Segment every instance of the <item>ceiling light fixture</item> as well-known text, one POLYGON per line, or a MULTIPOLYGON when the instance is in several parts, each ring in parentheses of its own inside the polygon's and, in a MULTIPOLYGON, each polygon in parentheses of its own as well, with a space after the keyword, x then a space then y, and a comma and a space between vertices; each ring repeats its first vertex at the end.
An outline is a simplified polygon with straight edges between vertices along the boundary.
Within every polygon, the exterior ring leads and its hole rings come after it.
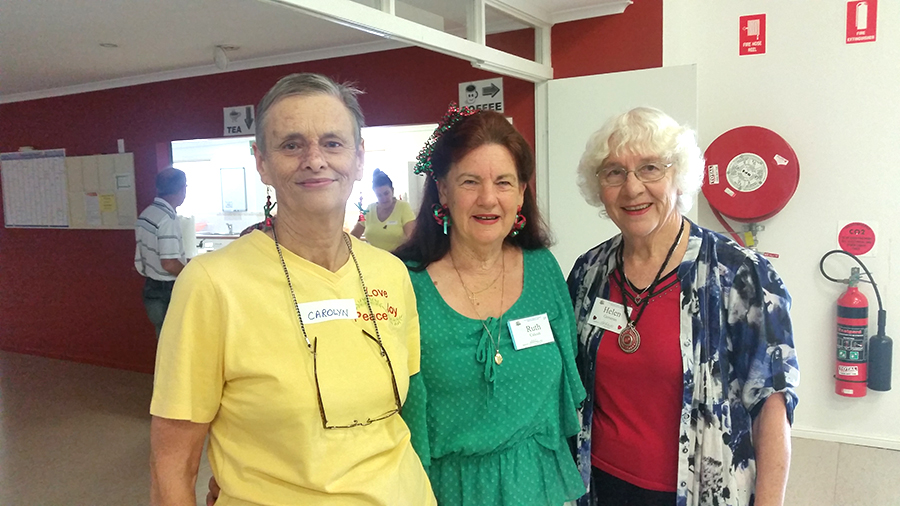
POLYGON ((229 59, 227 55, 227 51, 234 51, 240 49, 240 46, 228 45, 217 45, 214 49, 214 62, 217 68, 221 70, 226 70, 229 62, 229 59))

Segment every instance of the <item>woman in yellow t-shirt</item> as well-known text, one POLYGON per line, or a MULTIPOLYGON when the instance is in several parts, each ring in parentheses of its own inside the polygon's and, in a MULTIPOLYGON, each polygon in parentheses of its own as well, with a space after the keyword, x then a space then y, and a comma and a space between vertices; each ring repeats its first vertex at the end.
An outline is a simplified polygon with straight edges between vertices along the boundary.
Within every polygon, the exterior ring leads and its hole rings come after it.
POLYGON ((391 251, 397 248, 411 236, 415 222, 415 216, 409 204, 394 197, 394 188, 391 180, 381 169, 376 169, 373 175, 373 189, 379 201, 369 206, 364 219, 357 223, 351 234, 358 238, 365 232, 365 239, 372 245, 384 250, 391 251))
POLYGON ((277 82, 257 106, 258 124, 253 150, 261 182, 274 187, 278 200, 278 218, 217 251, 199 256, 179 274, 159 341, 151 406, 150 445, 151 505, 156 506, 196 505, 195 486, 204 443, 208 435, 208 460, 219 489, 216 502, 221 506, 437 506, 428 477, 410 442, 410 431, 399 413, 420 363, 418 316, 413 289, 403 262, 390 254, 351 237, 343 231, 345 208, 355 182, 362 179, 364 156, 361 129, 365 122, 356 97, 359 90, 316 74, 292 74, 277 82))

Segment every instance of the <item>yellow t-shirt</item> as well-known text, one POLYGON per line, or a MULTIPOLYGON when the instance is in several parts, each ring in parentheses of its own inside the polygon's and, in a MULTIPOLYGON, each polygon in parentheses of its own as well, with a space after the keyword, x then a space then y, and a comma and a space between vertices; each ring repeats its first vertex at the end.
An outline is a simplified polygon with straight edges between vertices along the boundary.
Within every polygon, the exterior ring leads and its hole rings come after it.
POLYGON ((393 210, 385 221, 378 220, 376 204, 371 204, 366 215, 365 228, 365 239, 372 245, 387 251, 392 251, 401 245, 406 239, 403 229, 404 225, 415 220, 415 216, 408 202, 397 200, 393 210))
MULTIPOLYGON (((347 420, 376 418, 396 407, 390 372, 377 343, 363 335, 363 330, 376 335, 353 259, 333 273, 282 248, 308 337, 317 348, 316 361, 305 342, 273 239, 256 230, 223 249, 197 257, 180 273, 159 342, 151 414, 162 417, 210 424, 209 464, 222 489, 217 506, 238 506, 288 504, 354 506, 419 506, 436 504, 429 481, 409 441, 409 429, 398 414, 357 428, 324 429, 317 395, 321 396, 329 423, 344 425, 347 420), (353 299, 346 314, 335 308, 340 299, 353 299), (327 319, 336 314, 354 319, 327 319)), ((378 328, 394 372, 401 400, 405 402, 410 376, 419 371, 419 334, 415 298, 405 266, 395 257, 354 239, 352 243, 367 287, 378 328)))

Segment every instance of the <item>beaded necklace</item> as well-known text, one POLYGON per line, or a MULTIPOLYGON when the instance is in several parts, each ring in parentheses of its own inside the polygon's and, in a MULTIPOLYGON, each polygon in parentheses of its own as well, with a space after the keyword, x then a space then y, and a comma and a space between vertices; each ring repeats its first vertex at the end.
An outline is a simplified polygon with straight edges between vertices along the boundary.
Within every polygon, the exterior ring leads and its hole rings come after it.
MULTIPOLYGON (((308 337, 292 283, 274 227, 272 229, 275 245, 284 271, 303 336, 310 352, 315 356, 315 349, 308 337)), ((383 345, 376 319, 375 319, 370 300, 368 291, 356 257, 347 234, 343 232, 343 239, 348 249, 358 274, 365 298, 370 318, 374 326, 377 340, 381 350, 382 357, 386 357, 386 352, 383 345)))

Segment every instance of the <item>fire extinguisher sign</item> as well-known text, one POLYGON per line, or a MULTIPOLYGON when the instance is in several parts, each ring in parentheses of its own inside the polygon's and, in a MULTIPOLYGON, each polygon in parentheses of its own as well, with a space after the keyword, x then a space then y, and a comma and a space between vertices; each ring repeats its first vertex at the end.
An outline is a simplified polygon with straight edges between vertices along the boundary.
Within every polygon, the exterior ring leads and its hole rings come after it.
POLYGON ((847 7, 846 40, 847 44, 870 42, 874 42, 876 38, 877 12, 877 0, 855 0, 848 2, 847 7))

